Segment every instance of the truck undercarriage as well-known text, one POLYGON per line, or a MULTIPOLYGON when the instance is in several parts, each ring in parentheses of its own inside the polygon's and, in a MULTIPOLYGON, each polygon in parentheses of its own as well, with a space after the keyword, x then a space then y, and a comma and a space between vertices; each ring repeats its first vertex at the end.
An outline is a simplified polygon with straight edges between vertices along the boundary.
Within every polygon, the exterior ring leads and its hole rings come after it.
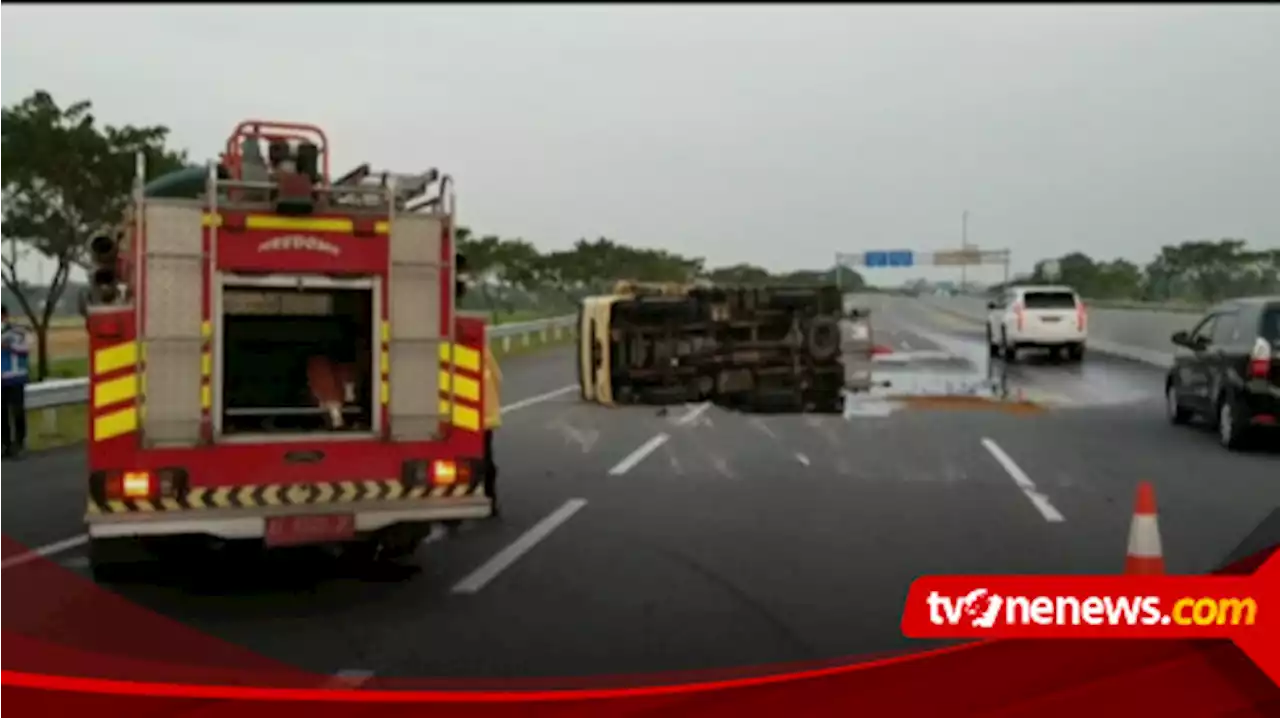
POLYGON ((621 298, 611 306, 610 335, 610 374, 614 399, 621 404, 663 404, 707 400, 738 410, 840 412, 843 408, 845 370, 841 352, 842 293, 834 286, 774 286, 770 287, 696 287, 679 294, 648 294, 621 298))

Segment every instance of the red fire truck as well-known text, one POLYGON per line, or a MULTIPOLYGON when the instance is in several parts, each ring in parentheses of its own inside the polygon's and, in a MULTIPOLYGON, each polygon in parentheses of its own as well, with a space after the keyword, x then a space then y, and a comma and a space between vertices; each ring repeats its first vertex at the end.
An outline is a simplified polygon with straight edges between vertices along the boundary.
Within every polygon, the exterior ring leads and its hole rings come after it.
POLYGON ((487 346, 485 323, 455 312, 463 262, 454 249, 454 203, 451 178, 434 170, 415 176, 371 172, 367 164, 337 179, 329 174, 329 143, 323 131, 312 125, 253 120, 237 125, 219 162, 176 172, 145 184, 145 161, 140 154, 133 196, 119 231, 92 239, 93 270, 87 310, 90 361, 87 528, 94 576, 107 581, 132 564, 199 537, 217 545, 244 540, 276 546, 321 542, 382 559, 408 556, 437 523, 494 516, 492 432, 497 423, 500 374, 487 346))

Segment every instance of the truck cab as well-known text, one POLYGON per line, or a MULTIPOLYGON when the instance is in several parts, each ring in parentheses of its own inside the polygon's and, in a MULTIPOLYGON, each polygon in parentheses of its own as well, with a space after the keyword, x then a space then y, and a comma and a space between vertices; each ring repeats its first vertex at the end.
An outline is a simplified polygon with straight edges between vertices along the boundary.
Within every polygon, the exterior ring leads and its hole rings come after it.
POLYGON ((167 537, 197 535, 219 542, 245 540, 274 545, 313 543, 372 546, 378 554, 410 553, 434 522, 487 517, 494 509, 485 478, 493 471, 488 438, 486 365, 490 363, 483 320, 458 316, 452 181, 434 169, 417 175, 373 174, 366 165, 335 180, 330 175, 328 137, 314 125, 251 120, 236 126, 219 161, 146 182, 141 155, 132 200, 119 232, 94 238, 88 325, 91 350, 87 523, 94 574, 134 561, 138 551, 167 537))

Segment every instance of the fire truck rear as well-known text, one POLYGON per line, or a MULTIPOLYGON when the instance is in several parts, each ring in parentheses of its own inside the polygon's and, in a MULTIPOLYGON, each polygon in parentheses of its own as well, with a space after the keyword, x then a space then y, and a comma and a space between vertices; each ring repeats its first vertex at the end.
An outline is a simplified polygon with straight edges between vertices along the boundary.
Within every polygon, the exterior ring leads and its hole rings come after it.
POLYGON ((141 155, 133 197, 120 231, 91 241, 94 268, 87 319, 91 350, 87 521, 94 576, 108 580, 120 569, 177 543, 168 539, 200 537, 217 544, 247 539, 273 546, 322 542, 384 558, 408 556, 437 523, 492 516, 492 431, 498 407, 497 367, 488 354, 484 322, 454 313, 458 290, 452 181, 434 170, 415 176, 373 174, 366 165, 336 180, 329 175, 329 141, 317 126, 247 120, 236 128, 219 163, 162 177, 147 185, 141 155))

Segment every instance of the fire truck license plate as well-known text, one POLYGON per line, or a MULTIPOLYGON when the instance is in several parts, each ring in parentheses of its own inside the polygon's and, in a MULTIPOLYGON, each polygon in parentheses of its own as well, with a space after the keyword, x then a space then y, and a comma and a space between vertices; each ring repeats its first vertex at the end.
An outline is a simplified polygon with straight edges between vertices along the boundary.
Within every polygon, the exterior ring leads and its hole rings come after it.
POLYGON ((270 546, 293 545, 345 540, 355 537, 355 524, 354 515, 347 514, 337 515, 307 515, 267 518, 265 543, 270 546))

